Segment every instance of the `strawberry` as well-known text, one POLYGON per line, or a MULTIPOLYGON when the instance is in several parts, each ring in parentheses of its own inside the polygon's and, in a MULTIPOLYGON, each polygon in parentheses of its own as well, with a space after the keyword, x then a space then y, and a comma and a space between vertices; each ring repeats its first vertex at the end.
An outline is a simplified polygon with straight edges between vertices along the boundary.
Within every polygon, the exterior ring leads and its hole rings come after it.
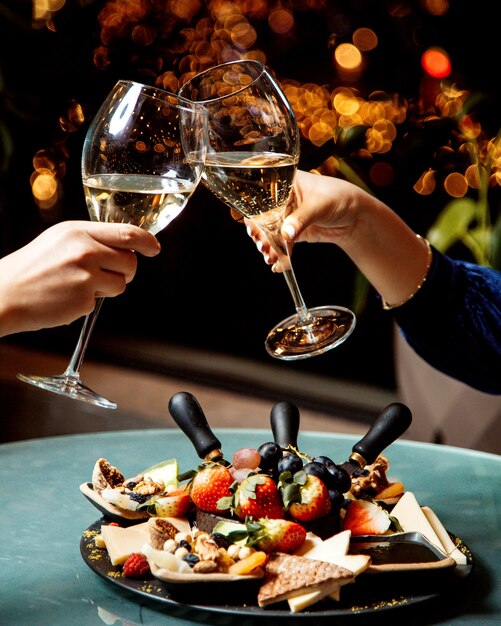
POLYGON ((210 463, 205 466, 196 473, 191 483, 191 498, 194 504, 201 510, 211 513, 220 513, 224 510, 229 508, 229 505, 224 502, 218 502, 223 498, 231 498, 232 494, 230 488, 234 481, 233 477, 228 467, 215 463, 210 463))
POLYGON ((284 502, 291 517, 296 520, 302 522, 307 522, 316 520, 327 515, 331 509, 331 501, 328 490, 323 481, 317 476, 300 471, 296 473, 292 478, 289 473, 281 474, 280 486, 284 502))
POLYGON ((381 534, 385 533, 391 525, 391 519, 388 513, 381 507, 370 501, 361 499, 351 501, 347 508, 346 514, 343 520, 343 529, 347 530, 351 530, 352 535, 381 534))
POLYGON ((246 543, 254 547, 267 553, 276 552, 284 552, 291 553, 298 549, 304 542, 306 538, 306 531, 304 527, 297 523, 289 520, 281 519, 260 518, 257 522, 252 522, 247 525, 251 530, 246 543))
POLYGON ((193 507, 192 500, 188 491, 184 490, 180 490, 169 493, 158 498, 148 506, 148 512, 155 516, 162 517, 178 517, 185 516, 193 507))
POLYGON ((279 518, 284 518, 284 513, 283 504, 276 484, 273 479, 269 476, 261 474, 255 474, 249 476, 240 483, 234 495, 233 502, 233 509, 237 516, 244 520, 246 517, 261 518, 267 517, 272 519, 279 518))

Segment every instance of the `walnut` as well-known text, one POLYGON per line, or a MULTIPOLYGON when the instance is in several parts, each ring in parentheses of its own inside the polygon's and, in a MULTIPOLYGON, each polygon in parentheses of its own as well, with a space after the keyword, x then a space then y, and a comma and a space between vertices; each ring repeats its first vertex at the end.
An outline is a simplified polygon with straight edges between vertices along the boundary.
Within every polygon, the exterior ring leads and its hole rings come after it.
POLYGON ((214 572, 217 568, 217 563, 213 560, 200 560, 194 565, 193 570, 194 573, 209 573, 214 572))
POLYGON ((219 554, 219 547, 215 541, 208 535, 201 534, 197 537, 195 541, 194 552, 199 556, 202 561, 209 560, 217 561, 219 554))
POLYGON ((142 495, 152 495, 160 493, 163 493, 165 487, 162 481, 158 482, 158 483, 149 479, 145 479, 136 484, 132 490, 135 493, 142 495))
POLYGON ((389 468, 389 463, 385 456, 379 455, 372 465, 366 466, 363 471, 362 475, 352 477, 352 483, 351 494, 357 498, 367 495, 374 496, 389 484, 386 476, 386 472, 389 468))

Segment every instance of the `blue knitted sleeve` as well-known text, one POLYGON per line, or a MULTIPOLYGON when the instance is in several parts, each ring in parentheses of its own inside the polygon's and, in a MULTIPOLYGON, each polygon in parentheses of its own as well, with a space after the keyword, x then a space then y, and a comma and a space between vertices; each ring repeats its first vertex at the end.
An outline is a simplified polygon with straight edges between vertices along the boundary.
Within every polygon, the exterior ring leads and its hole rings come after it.
POLYGON ((454 260, 433 249, 433 261, 426 281, 413 298, 403 305, 392 310, 396 321, 407 341, 420 356, 438 370, 484 392, 501 395, 501 272, 464 261, 454 260))

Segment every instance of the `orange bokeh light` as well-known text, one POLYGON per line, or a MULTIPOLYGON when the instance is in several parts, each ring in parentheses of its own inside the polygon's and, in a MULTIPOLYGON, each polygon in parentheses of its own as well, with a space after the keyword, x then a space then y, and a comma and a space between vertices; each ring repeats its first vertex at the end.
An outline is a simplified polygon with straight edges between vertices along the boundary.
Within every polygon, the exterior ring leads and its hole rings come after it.
POLYGON ((430 48, 424 52, 421 58, 421 64, 426 73, 432 77, 437 79, 446 78, 451 72, 452 66, 448 54, 443 50, 436 48, 430 48))

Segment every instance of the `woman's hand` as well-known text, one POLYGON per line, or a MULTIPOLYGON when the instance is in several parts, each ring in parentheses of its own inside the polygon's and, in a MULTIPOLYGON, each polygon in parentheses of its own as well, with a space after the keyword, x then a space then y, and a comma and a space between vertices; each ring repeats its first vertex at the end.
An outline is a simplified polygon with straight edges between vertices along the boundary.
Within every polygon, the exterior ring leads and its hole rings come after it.
MULTIPOLYGON (((359 204, 363 198, 371 202, 375 201, 370 195, 348 182, 299 170, 296 174, 294 186, 281 230, 282 237, 289 243, 291 250, 293 244, 302 241, 312 243, 329 242, 338 244, 349 238, 357 218, 359 204)), ((273 266, 273 271, 280 271, 280 265, 276 264, 277 256, 265 235, 252 219, 244 219, 248 232, 267 263, 273 266)))
MULTIPOLYGON (((303 241, 313 243, 335 243, 344 251, 380 294, 387 305, 396 306, 407 300, 422 282, 430 266, 431 254, 428 244, 417 236, 398 215, 382 202, 356 185, 340 179, 299 171, 296 175, 294 189, 280 233, 291 248, 294 243, 303 241)), ((252 219, 245 219, 249 234, 274 271, 282 271, 276 255, 264 233, 259 230, 252 219)))
POLYGON ((121 294, 135 275, 137 267, 136 251, 148 257, 159 253, 160 245, 154 236, 138 227, 126 224, 103 223, 80 221, 66 221, 49 228, 27 245, 0 260, 0 336, 12 333, 67 324, 92 311, 97 297, 111 297, 121 294))

